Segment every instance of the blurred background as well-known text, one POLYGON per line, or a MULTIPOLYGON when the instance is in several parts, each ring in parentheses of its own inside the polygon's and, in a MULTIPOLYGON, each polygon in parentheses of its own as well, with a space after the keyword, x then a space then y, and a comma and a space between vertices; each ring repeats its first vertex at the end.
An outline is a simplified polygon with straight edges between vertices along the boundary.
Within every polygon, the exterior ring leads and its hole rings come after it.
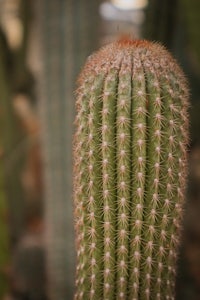
POLYGON ((125 34, 133 38, 145 38, 163 43, 173 54, 187 75, 190 84, 191 104, 190 114, 191 118, 191 138, 189 148, 189 181, 184 222, 183 238, 180 250, 176 288, 176 300, 200 300, 200 91, 200 2, 196 0, 116 0, 110 1, 88 0, 0 0, 0 300, 73 300, 74 289, 75 257, 73 219, 72 184, 72 139, 74 127, 75 103, 74 94, 77 76, 86 57, 101 46, 125 34))

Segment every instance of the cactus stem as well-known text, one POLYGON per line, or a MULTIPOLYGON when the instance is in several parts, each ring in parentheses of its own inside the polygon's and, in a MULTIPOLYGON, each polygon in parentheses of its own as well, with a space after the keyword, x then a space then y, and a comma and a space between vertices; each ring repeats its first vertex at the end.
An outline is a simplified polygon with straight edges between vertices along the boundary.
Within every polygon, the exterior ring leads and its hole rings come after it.
POLYGON ((145 299, 174 299, 174 279, 176 272, 175 264, 177 257, 177 247, 179 243, 186 179, 186 148, 188 141, 188 95, 184 77, 182 73, 168 53, 161 46, 144 41, 130 41, 125 38, 116 43, 105 47, 96 54, 90 57, 80 77, 77 104, 78 111, 76 121, 78 126, 75 137, 75 182, 74 186, 77 239, 77 288, 76 299, 105 299, 145 299))

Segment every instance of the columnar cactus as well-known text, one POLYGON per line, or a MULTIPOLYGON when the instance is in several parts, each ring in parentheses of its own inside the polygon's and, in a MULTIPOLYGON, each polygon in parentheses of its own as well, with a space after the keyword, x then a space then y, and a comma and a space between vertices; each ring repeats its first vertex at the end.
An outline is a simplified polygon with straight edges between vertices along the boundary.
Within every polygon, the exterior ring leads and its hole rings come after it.
POLYGON ((76 129, 74 141, 74 192, 77 246, 77 256, 76 299, 93 299, 97 300, 106 299, 174 299, 174 283, 176 268, 175 266, 179 241, 186 176, 186 148, 188 140, 188 93, 187 84, 183 74, 173 58, 162 46, 146 41, 134 41, 127 39, 122 39, 117 42, 103 47, 100 51, 89 57, 78 81, 76 129))
POLYGON ((101 0, 37 0, 31 3, 35 9, 34 14, 33 35, 32 39, 33 45, 37 45, 38 53, 36 60, 40 62, 39 69, 32 59, 30 60, 34 74, 34 78, 37 78, 38 94, 38 108, 40 116, 41 134, 41 145, 44 161, 43 167, 44 173, 44 207, 45 237, 47 281, 47 292, 49 300, 72 300, 74 292, 74 269, 75 261, 73 221, 73 207, 71 199, 72 193, 72 140, 74 109, 74 84, 78 71, 86 56, 95 48, 98 39, 97 30, 100 19, 98 9, 101 0), (63 238, 66 234, 67 239, 63 238))

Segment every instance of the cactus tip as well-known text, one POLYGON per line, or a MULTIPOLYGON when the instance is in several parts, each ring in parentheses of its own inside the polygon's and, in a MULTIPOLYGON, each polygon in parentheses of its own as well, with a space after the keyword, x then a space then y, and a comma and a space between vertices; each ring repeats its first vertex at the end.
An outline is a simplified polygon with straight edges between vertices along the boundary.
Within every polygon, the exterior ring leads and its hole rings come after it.
POLYGON ((130 46, 139 47, 147 47, 147 48, 153 43, 146 40, 143 40, 133 39, 126 35, 124 35, 120 37, 117 42, 118 45, 124 47, 130 46))

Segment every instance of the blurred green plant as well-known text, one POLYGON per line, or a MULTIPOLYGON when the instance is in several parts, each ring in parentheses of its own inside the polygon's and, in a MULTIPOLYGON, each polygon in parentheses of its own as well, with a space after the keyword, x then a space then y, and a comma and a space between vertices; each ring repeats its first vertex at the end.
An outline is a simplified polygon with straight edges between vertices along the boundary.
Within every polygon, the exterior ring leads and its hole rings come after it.
POLYGON ((8 208, 7 201, 4 189, 3 175, 3 171, 2 160, 0 156, 0 299, 3 299, 3 297, 8 290, 8 272, 10 260, 9 234, 8 217, 8 208))
POLYGON ((180 5, 181 13, 184 19, 184 23, 185 27, 184 27, 187 38, 188 43, 187 46, 193 56, 193 66, 198 73, 199 76, 200 74, 200 29, 199 31, 200 25, 200 16, 199 18, 200 12, 200 2, 196 0, 180 0, 180 5))
POLYGON ((3 102, 8 100, 7 93, 8 93, 7 89, 7 85, 5 75, 5 65, 7 58, 5 54, 5 40, 3 35, 0 30, 0 134, 1 138, 0 143, 0 298, 2 299, 8 287, 8 284, 5 272, 5 269, 10 260, 9 241, 10 237, 9 235, 8 212, 8 202, 6 197, 5 186, 5 168, 4 164, 3 159, 5 152, 4 143, 5 131, 6 129, 4 121, 5 117, 6 117, 4 109, 3 102))
POLYGON ((73 224, 72 189, 72 141, 74 108, 75 104, 74 97, 75 82, 76 76, 86 56, 97 47, 98 39, 98 3, 101 1, 85 0, 80 1, 68 0, 45 0, 38 2, 36 9, 38 32, 41 54, 39 60, 41 64, 41 72, 37 77, 40 93, 38 102, 41 120, 41 139, 44 159, 45 211, 45 226, 47 262, 48 288, 48 294, 50 299, 72 299, 74 291, 74 272, 75 268, 73 224))
POLYGON ((178 13, 177 15, 177 7, 178 9, 177 2, 179 0, 163 0, 161 4, 161 0, 149 0, 149 3, 146 10, 146 20, 143 27, 143 34, 145 38, 152 40, 161 42, 164 45, 169 49, 173 48, 172 47, 173 42, 174 38, 174 29, 176 25, 178 13))
POLYGON ((18 119, 15 114, 13 102, 13 96, 19 91, 21 91, 21 86, 26 86, 25 81, 28 78, 25 74, 25 62, 23 65, 21 61, 25 61, 24 51, 19 49, 16 52, 12 49, 9 46, 7 38, 2 28, 0 28, 0 138, 1 136, 0 143, 0 298, 2 299, 4 293, 7 288, 6 278, 4 268, 10 261, 11 257, 10 247, 13 247, 20 237, 24 230, 24 208, 25 210, 21 178, 21 172, 23 167, 24 155, 23 146, 24 135, 18 119))

